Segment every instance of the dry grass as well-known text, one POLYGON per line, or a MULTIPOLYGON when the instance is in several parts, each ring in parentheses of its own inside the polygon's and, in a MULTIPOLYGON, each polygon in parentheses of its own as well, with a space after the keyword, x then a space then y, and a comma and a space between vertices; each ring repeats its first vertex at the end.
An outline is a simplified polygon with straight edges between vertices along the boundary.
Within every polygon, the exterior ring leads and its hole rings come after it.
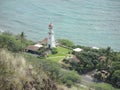
POLYGON ((51 90, 57 90, 56 83, 55 85, 39 67, 39 71, 36 71, 32 65, 28 63, 26 63, 26 61, 21 55, 17 54, 13 54, 8 52, 9 51, 4 50, 0 50, 0 90, 33 90, 31 89, 38 90, 48 90, 48 87, 51 90))

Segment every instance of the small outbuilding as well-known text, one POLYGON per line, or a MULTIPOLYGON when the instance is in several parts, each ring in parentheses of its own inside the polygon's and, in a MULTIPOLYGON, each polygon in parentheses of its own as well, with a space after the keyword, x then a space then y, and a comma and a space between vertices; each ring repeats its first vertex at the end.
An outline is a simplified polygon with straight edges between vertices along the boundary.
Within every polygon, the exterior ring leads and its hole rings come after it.
POLYGON ((80 52, 84 50, 80 48, 76 48, 72 50, 75 52, 80 52))
POLYGON ((92 47, 92 49, 100 50, 99 49, 98 47, 92 47))

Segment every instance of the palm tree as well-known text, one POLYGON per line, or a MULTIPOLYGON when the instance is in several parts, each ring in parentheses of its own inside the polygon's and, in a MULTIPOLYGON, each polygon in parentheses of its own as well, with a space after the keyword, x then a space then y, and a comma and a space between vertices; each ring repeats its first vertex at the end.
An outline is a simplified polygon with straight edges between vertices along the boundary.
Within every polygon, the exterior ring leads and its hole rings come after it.
POLYGON ((110 59, 111 51, 111 47, 107 47, 106 52, 106 67, 108 64, 110 59))
POLYGON ((111 52, 111 47, 107 47, 106 51, 106 55, 109 56, 111 52))
POLYGON ((20 35, 21 45, 21 53, 23 50, 23 43, 25 39, 24 31, 23 33, 22 31, 20 35))

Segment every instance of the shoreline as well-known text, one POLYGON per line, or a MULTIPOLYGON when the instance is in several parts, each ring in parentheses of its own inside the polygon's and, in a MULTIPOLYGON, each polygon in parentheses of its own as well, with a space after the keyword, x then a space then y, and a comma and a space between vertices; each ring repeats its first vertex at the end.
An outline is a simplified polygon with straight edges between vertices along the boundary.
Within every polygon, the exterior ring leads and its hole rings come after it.
MULTIPOLYGON (((120 52, 120 47, 119 49, 115 48, 113 48, 113 47, 108 45, 108 46, 103 47, 101 46, 93 45, 85 44, 85 45, 81 43, 82 44, 76 43, 73 41, 69 39, 67 39, 73 42, 75 44, 73 45, 78 45, 91 48, 96 49, 104 49, 108 47, 112 47, 110 48, 115 52, 120 52)), ((44 39, 46 37, 42 37, 44 38, 37 40, 36 38, 36 40, 32 38, 28 37, 28 36, 25 32, 26 39, 27 39, 36 43, 37 42, 38 42, 44 39)), ((0 28, 0 33, 2 33, 6 32, 10 33, 14 35, 19 35, 21 33, 15 33, 7 31, 5 31, 1 29, 0 28)), ((57 38, 57 40, 60 39, 64 39, 62 38, 57 38)), ((66 39, 68 38, 63 38, 66 39)))

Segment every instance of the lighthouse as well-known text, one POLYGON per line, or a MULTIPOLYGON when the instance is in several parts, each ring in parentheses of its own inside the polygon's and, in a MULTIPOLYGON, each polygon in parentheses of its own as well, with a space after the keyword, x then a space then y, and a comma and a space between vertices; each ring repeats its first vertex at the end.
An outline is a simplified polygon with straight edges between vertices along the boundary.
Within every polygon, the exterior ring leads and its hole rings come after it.
POLYGON ((48 47, 49 49, 54 48, 56 47, 55 38, 54 37, 53 24, 51 22, 48 26, 49 31, 48 34, 48 47))

